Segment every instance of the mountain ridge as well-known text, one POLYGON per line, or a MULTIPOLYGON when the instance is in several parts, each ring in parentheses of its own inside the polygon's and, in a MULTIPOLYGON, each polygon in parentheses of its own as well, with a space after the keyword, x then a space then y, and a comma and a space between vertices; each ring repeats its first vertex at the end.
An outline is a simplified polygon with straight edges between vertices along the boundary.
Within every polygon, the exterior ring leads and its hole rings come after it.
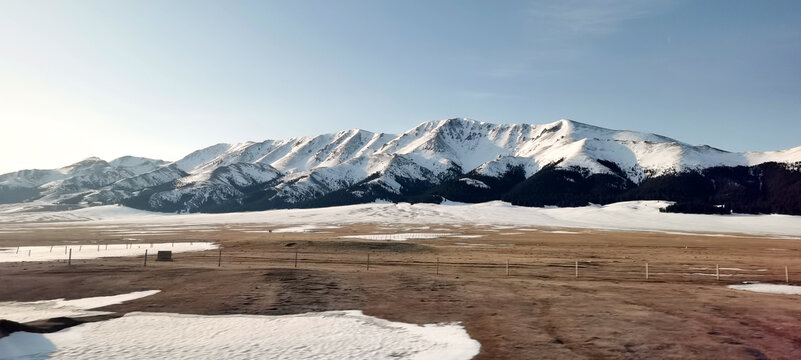
MULTIPOLYGON (((251 141, 231 144, 221 143, 196 150, 173 162, 128 156, 107 161, 92 157, 55 170, 24 170, 0 175, 0 203, 35 201, 63 204, 89 205, 122 203, 149 210, 170 211, 236 211, 240 209, 314 206, 332 204, 366 202, 376 199, 434 201, 446 188, 485 192, 488 199, 499 199, 512 193, 527 199, 531 194, 571 188, 577 203, 593 197, 582 195, 582 191, 611 200, 654 179, 686 173, 701 173, 714 168, 758 167, 773 162, 781 164, 792 174, 801 162, 801 146, 780 151, 735 153, 703 145, 691 145, 662 135, 626 130, 613 130, 565 119, 545 124, 495 124, 463 118, 424 122, 400 134, 379 133, 358 129, 278 140, 251 141), (572 188, 570 184, 585 183, 594 190, 572 188)), ((536 205, 552 197, 544 196, 530 205, 536 205)))

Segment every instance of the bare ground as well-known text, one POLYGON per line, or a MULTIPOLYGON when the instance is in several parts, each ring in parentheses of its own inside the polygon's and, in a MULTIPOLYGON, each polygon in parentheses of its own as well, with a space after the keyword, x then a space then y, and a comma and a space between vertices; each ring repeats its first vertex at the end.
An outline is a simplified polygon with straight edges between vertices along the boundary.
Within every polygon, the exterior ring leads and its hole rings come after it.
MULTIPOLYGON (((760 294, 727 289, 725 285, 743 281, 784 282, 784 267, 801 271, 801 241, 734 235, 721 236, 691 236, 654 233, 556 229, 527 230, 445 225, 435 229, 411 229, 386 225, 359 224, 301 234, 244 231, 242 227, 226 226, 198 231, 188 229, 123 237, 104 229, 75 225, 58 228, 32 228, 14 233, 0 233, 0 246, 135 242, 144 249, 149 242, 193 241, 210 240, 222 243, 222 267, 218 267, 218 251, 176 254, 172 263, 149 261, 145 268, 141 257, 73 261, 72 267, 63 262, 23 263, 0 263, 0 301, 24 301, 109 295, 141 290, 162 289, 160 294, 104 309, 117 312, 148 311, 206 314, 285 314, 331 310, 360 309, 370 316, 412 323, 461 322, 482 347, 478 359, 641 359, 801 359, 801 296, 760 294), (343 239, 344 235, 400 232, 434 232, 483 236, 479 238, 412 239, 404 242, 343 239), (722 268, 720 281, 714 276, 716 263, 722 268), (645 280, 645 262, 649 262, 650 278, 645 280)), ((791 272, 791 282, 801 280, 801 274, 791 272)))

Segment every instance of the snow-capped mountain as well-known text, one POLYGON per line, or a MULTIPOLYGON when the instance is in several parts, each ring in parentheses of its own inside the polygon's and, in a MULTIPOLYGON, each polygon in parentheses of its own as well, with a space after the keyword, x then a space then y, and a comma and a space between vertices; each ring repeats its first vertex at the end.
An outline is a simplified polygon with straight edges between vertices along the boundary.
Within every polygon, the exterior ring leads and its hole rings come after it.
POLYGON ((775 152, 732 153, 707 146, 695 146, 655 134, 607 129, 567 120, 541 125, 525 124, 494 124, 459 118, 423 123, 399 135, 378 133, 356 129, 314 136, 232 144, 218 144, 198 150, 172 163, 144 158, 124 157, 107 162, 93 158, 56 170, 25 170, 0 176, 0 202, 38 201, 55 203, 94 204, 123 203, 135 207, 165 211, 232 211, 281 207, 316 206, 373 201, 378 198, 400 201, 435 201, 444 197, 465 201, 497 199, 537 199, 518 203, 533 205, 548 203, 546 194, 596 194, 598 198, 576 195, 576 202, 616 200, 619 196, 630 197, 660 179, 680 178, 686 174, 704 174, 708 169, 746 167, 775 162, 789 172, 797 172, 801 156, 801 147, 775 152))
POLYGON ((123 180, 152 172, 167 164, 165 161, 129 156, 126 156, 107 162, 98 158, 88 158, 77 163, 54 170, 26 170, 0 175, 0 201, 5 203, 26 200, 26 197, 49 202, 59 202, 85 192, 102 188, 123 180))

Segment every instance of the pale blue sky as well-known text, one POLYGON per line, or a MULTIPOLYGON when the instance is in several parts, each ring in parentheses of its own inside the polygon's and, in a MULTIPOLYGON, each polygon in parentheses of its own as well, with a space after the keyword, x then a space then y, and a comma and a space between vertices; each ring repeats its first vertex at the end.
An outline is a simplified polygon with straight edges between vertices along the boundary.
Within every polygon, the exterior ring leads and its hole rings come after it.
POLYGON ((467 117, 495 123, 545 123, 565 118, 610 128, 655 132, 694 144, 705 144, 733 151, 782 149, 801 145, 801 1, 366 1, 70 1, 0 0, 0 173, 25 168, 58 167, 94 155, 109 159, 128 154, 174 160, 197 148, 217 143, 290 137, 357 128, 380 132, 401 132, 421 122, 452 117, 467 117))

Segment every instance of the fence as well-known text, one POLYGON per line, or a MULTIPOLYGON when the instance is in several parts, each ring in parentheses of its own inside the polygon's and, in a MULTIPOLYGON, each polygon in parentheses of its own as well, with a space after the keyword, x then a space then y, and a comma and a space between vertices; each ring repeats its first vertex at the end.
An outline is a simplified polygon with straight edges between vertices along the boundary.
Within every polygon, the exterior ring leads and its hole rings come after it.
MULTIPOLYGON (((344 270, 365 271, 402 271, 406 269, 443 276, 492 276, 516 278, 560 279, 575 278, 585 280, 671 282, 703 282, 718 281, 735 282, 750 281, 791 283, 791 268, 801 268, 798 264, 766 265, 754 264, 744 265, 743 261, 682 263, 651 261, 646 262, 616 259, 597 259, 541 258, 510 254, 506 258, 495 253, 467 258, 447 253, 411 253, 369 250, 348 252, 302 251, 294 250, 267 252, 240 251, 236 250, 226 251, 221 247, 215 251, 181 253, 179 258, 192 259, 187 265, 206 265, 219 267, 236 266, 264 268, 277 267, 297 269, 324 269, 334 267, 344 270)), ((111 246, 141 252, 130 253, 125 256, 143 256, 141 266, 162 267, 170 264, 148 264, 148 256, 157 256, 152 244, 138 244, 135 250, 133 244, 111 244, 111 246)), ((64 246, 64 254, 59 256, 60 246, 50 247, 47 252, 70 265, 76 262, 74 255, 82 252, 84 246, 64 246)), ((20 262, 31 257, 31 250, 18 247, 14 253, 20 262)), ((108 249, 109 244, 85 246, 92 252, 101 255, 108 249)), ((173 247, 176 243, 163 243, 160 245, 173 247)), ((178 266, 183 266, 179 260, 178 266)))
MULTIPOLYGON (((216 263, 200 260, 204 263, 227 267, 313 269, 324 270, 329 269, 360 271, 399 271, 410 270, 444 276, 480 276, 520 278, 601 280, 664 282, 735 282, 750 281, 791 283, 791 265, 745 265, 740 261, 732 265, 706 262, 693 264, 669 262, 623 262, 618 259, 573 260, 567 259, 535 259, 517 256, 489 259, 462 259, 437 253, 414 254, 387 252, 358 252, 286 251, 264 254, 236 251, 221 251, 214 256, 216 263)), ((201 259, 211 257, 208 253, 204 255, 198 255, 201 259)))

